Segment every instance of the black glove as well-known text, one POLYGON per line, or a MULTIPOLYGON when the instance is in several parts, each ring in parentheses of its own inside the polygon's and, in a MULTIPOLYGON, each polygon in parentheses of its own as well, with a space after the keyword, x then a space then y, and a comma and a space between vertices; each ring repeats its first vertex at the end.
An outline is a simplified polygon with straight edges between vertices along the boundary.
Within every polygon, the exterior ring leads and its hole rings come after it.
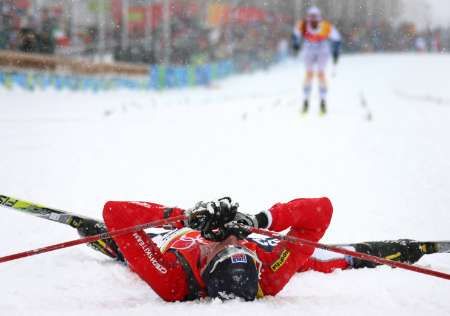
POLYGON ((334 64, 337 64, 339 59, 341 47, 341 42, 339 41, 334 41, 336 42, 332 42, 332 55, 334 64))
POLYGON ((296 56, 301 48, 301 42, 299 38, 294 34, 292 34, 291 37, 291 46, 295 56, 296 56))
POLYGON ((225 224, 231 222, 235 218, 239 204, 232 202, 231 198, 225 197, 216 201, 208 202, 199 202, 193 209, 188 211, 188 220, 187 224, 190 228, 201 231, 202 236, 206 239, 216 241, 220 241, 226 238, 226 233, 225 224))
POLYGON ((207 202, 199 201, 193 208, 186 211, 187 219, 185 225, 193 229, 201 231, 211 220, 214 213, 214 210, 209 207, 207 202))
POLYGON ((248 226, 258 228, 258 221, 256 217, 256 216, 248 214, 240 213, 242 212, 237 212, 236 216, 235 217, 234 222, 248 226))
POLYGON ((233 221, 225 225, 226 227, 227 233, 226 237, 233 235, 240 239, 245 239, 248 235, 252 233, 251 231, 251 227, 260 228, 267 228, 269 221, 268 217, 266 212, 261 212, 255 215, 245 214, 238 211, 233 221))
POLYGON ((225 225, 226 229, 224 239, 232 235, 242 240, 252 233, 250 228, 246 225, 241 223, 238 223, 236 220, 225 225))

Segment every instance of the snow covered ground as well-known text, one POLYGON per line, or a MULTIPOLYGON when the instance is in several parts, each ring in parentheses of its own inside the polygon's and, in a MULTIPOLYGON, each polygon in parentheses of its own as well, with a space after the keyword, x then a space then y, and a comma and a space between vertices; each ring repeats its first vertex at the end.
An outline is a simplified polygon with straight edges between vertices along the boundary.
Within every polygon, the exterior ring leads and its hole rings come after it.
MULTIPOLYGON (((319 117, 316 102, 309 116, 299 116, 302 67, 297 61, 289 61, 268 71, 228 79, 209 89, 200 88, 165 92, 113 92, 94 94, 63 92, 29 92, 0 90, 0 193, 100 218, 103 203, 108 200, 147 200, 189 208, 197 201, 229 195, 241 203, 241 209, 255 212, 270 207, 273 203, 299 197, 330 196, 336 212, 323 242, 337 243, 399 238, 450 239, 450 55, 361 55, 344 57, 330 83, 330 112, 326 117, 319 117)), ((159 299, 150 288, 126 268, 95 253, 83 245, 0 265, 0 315, 53 315, 70 314, 95 315, 208 315, 237 313, 259 315, 378 315, 394 313, 398 315, 450 315, 450 282, 416 273, 383 267, 373 270, 341 271, 328 275, 311 272, 297 275, 279 296, 250 303, 216 301, 168 304, 159 299)), ((38 219, 3 208, 0 212, 0 256, 75 238, 77 233, 67 227, 38 219)), ((450 273, 450 255, 432 255, 420 260, 421 265, 450 273)))

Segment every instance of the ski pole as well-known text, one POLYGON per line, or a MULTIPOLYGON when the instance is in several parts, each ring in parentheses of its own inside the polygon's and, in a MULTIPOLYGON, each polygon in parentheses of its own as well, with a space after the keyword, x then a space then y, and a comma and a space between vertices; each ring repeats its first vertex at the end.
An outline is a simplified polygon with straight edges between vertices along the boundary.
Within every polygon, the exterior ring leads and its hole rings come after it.
POLYGON ((332 68, 331 77, 334 78, 337 76, 337 68, 336 64, 333 64, 332 68))
POLYGON ((263 229, 258 228, 248 227, 251 232, 260 234, 272 237, 290 242, 296 244, 301 244, 311 246, 311 247, 323 249, 328 251, 342 254, 379 264, 386 265, 424 274, 433 276, 445 279, 450 280, 450 274, 421 267, 405 263, 395 261, 363 253, 320 243, 297 237, 278 234, 278 233, 263 229))
POLYGON ((137 232, 137 231, 149 228, 163 225, 173 223, 177 221, 181 221, 186 219, 186 215, 180 215, 175 217, 153 221, 149 223, 142 224, 131 227, 126 227, 112 232, 99 234, 86 237, 79 239, 73 240, 35 249, 5 256, 0 257, 0 263, 6 262, 39 254, 53 251, 78 245, 96 241, 102 239, 109 239, 109 238, 125 234, 137 232))

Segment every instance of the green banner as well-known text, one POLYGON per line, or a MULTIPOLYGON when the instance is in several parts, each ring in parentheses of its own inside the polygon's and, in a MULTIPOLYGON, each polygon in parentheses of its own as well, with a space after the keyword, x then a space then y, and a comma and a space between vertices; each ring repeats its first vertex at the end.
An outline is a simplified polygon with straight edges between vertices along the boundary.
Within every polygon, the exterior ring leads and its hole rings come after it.
POLYGON ((111 1, 103 0, 89 0, 88 7, 89 11, 94 12, 98 12, 101 10, 105 11, 110 11, 111 9, 111 1))

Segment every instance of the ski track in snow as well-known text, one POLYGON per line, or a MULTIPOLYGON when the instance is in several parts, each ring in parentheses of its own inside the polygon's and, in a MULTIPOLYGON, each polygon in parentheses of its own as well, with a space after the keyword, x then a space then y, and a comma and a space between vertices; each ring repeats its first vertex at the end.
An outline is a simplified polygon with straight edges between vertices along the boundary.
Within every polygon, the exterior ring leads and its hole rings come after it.
MULTIPOLYGON (((0 163, 2 170, 0 193, 99 218, 106 200, 146 200, 189 208, 197 201, 229 195, 240 202, 241 210, 255 212, 271 206, 274 202, 309 196, 330 196, 336 212, 323 242, 335 243, 404 238, 432 240, 449 239, 450 209, 450 107, 438 106, 421 98, 405 98, 400 95, 429 96, 437 100, 449 100, 450 55, 345 55, 337 70, 337 76, 330 79, 329 115, 319 118, 317 101, 312 103, 311 113, 303 118, 299 114, 303 68, 298 61, 288 61, 268 71, 226 79, 212 89, 200 88, 161 92, 134 92, 126 91, 98 93, 0 91, 0 163)), ((83 245, 0 265, 0 315, 147 315, 151 314, 202 315, 241 313, 257 315, 379 315, 394 313, 398 315, 450 315, 450 285, 448 281, 388 267, 350 271, 338 271, 330 275, 309 272, 296 275, 278 297, 265 298, 254 303, 209 301, 182 303, 165 303, 154 294, 150 288, 124 266, 114 263, 83 245)), ((76 232, 65 226, 41 220, 3 208, 0 212, 0 256, 76 238, 76 232)), ((441 254, 424 257, 418 264, 450 273, 450 255, 441 254)))

